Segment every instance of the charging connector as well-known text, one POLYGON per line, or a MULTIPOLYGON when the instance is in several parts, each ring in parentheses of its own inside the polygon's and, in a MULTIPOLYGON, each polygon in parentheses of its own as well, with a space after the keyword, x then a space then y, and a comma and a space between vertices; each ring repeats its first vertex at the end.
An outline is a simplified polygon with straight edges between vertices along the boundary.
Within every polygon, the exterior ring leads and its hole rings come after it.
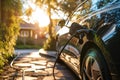
POLYGON ((67 45, 74 36, 75 38, 75 35, 80 35, 82 33, 88 34, 89 32, 89 30, 87 29, 81 29, 77 31, 76 31, 70 38, 66 43, 58 54, 56 58, 56 60, 53 66, 53 74, 54 80, 56 80, 54 72, 56 64, 57 63, 62 52, 67 45))

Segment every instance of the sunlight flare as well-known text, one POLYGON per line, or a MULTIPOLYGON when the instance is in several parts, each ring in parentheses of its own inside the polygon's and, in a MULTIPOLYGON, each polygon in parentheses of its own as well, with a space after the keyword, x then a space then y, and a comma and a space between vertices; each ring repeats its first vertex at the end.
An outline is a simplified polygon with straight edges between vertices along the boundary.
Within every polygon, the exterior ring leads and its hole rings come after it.
POLYGON ((50 22, 49 19, 49 18, 46 12, 34 3, 34 0, 33 2, 29 1, 26 1, 26 4, 24 4, 24 8, 25 10, 30 8, 28 7, 31 7, 33 11, 32 12, 31 16, 27 16, 27 15, 22 16, 22 19, 29 23, 34 23, 32 24, 37 23, 39 24, 39 27, 44 27, 48 26, 50 22))
POLYGON ((31 19, 33 19, 33 21, 38 22, 40 27, 44 27, 48 25, 50 21, 49 20, 48 16, 47 15, 42 9, 38 8, 32 13, 31 19))

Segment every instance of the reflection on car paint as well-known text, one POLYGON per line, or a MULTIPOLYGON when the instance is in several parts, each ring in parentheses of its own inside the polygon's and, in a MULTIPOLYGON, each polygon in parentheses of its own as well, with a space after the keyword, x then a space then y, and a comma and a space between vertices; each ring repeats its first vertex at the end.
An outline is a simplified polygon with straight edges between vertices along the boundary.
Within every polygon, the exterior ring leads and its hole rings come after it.
POLYGON ((68 45, 64 48, 67 50, 75 54, 76 55, 80 56, 79 52, 75 47, 71 45, 68 45))
MULTIPOLYGON (((109 74, 113 77, 120 74, 120 54, 117 52, 120 52, 120 0, 87 0, 86 3, 85 3, 77 9, 78 10, 74 12, 72 16, 70 16, 68 24, 64 25, 69 27, 68 28, 68 29, 70 28, 69 23, 73 23, 74 22, 84 27, 85 27, 85 29, 91 30, 92 33, 89 34, 93 35, 93 38, 91 39, 88 38, 89 35, 86 34, 82 39, 84 41, 81 45, 80 42, 80 34, 77 34, 78 37, 76 39, 75 35, 67 44, 67 46, 65 43, 69 40, 72 35, 72 33, 70 36, 69 32, 64 33, 61 31, 62 33, 59 37, 59 50, 62 50, 62 53, 60 57, 63 61, 63 62, 67 63, 68 66, 73 69, 75 73, 77 72, 78 74, 76 75, 81 75, 80 73, 80 69, 86 68, 86 72, 88 69, 89 71, 85 73, 88 74, 93 70, 93 73, 97 74, 101 71, 106 74, 109 75, 109 74), (102 55, 97 55, 98 53, 93 54, 93 55, 89 53, 86 53, 86 51, 89 51, 89 48, 96 48, 93 50, 95 50, 101 54, 102 55), (90 57, 91 61, 86 61, 86 63, 90 62, 91 67, 87 66, 89 65, 87 64, 84 66, 84 59, 88 59, 85 57, 90 57), (92 61, 93 63, 93 59, 91 59, 91 57, 92 55, 94 59, 95 57, 95 63, 91 64, 92 61), (100 62, 97 60, 99 60, 103 63, 98 63, 100 62), (111 73, 113 73, 116 75, 111 75, 111 73), (102 62, 102 59, 103 61, 105 57, 105 61, 102 62), (64 50, 63 48, 64 44, 65 45, 64 50), (91 55, 86 55, 89 54, 91 55), (83 65, 84 67, 82 68, 83 65), (102 71, 101 69, 102 67, 102 71), (110 73, 109 71, 110 69, 110 73)), ((111 79, 105 76, 107 75, 103 76, 105 75, 101 73, 102 74, 100 78, 98 74, 97 77, 98 78, 94 78, 94 80, 101 79, 104 77, 106 78, 102 80, 109 80, 111 79)), ((90 74, 89 77, 90 75, 90 79, 96 76, 94 76, 90 74)), ((89 78, 88 76, 84 76, 85 77, 89 78)), ((119 77, 117 80, 120 79, 119 77)), ((83 79, 86 80, 86 79, 87 78, 83 79)), ((83 77, 83 75, 81 76, 83 77)), ((114 78, 112 79, 114 80, 114 78)))
POLYGON ((59 33, 59 36, 65 34, 69 32, 69 28, 64 26, 64 27, 57 32, 58 35, 59 33))
POLYGON ((107 33, 107 34, 103 36, 105 37, 101 37, 103 38, 101 39, 105 41, 111 38, 115 33, 116 24, 115 26, 114 24, 112 28, 111 26, 111 28, 107 33))

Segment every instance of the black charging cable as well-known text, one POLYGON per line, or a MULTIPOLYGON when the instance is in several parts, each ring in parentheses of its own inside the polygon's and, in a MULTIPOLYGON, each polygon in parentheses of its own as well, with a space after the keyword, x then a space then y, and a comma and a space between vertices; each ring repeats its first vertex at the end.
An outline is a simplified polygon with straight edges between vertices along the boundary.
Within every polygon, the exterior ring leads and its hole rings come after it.
POLYGON ((79 34, 84 33, 88 34, 89 32, 89 30, 87 29, 79 29, 81 30, 77 30, 70 38, 66 43, 58 54, 56 58, 56 60, 53 66, 53 76, 54 80, 56 80, 55 76, 54 71, 57 61, 58 61, 61 54, 64 49, 71 39, 76 35, 81 35, 79 34))

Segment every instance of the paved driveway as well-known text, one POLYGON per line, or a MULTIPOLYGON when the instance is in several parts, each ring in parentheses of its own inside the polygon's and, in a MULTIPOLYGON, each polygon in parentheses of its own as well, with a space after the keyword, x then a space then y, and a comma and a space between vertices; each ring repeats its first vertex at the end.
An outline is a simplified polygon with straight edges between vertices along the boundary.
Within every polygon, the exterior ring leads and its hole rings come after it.
MULTIPOLYGON (((42 50, 15 50, 15 54, 19 55, 15 58, 12 65, 10 66, 14 67, 12 69, 8 69, 7 73, 9 73, 1 78, 3 78, 3 80, 54 80, 53 77, 53 72, 52 74, 53 67, 55 60, 56 52, 52 51, 45 51, 41 49, 42 50), (43 55, 38 54, 40 53, 43 55)), ((77 80, 76 76, 68 69, 65 65, 57 63, 55 70, 55 75, 57 80, 77 80)))

